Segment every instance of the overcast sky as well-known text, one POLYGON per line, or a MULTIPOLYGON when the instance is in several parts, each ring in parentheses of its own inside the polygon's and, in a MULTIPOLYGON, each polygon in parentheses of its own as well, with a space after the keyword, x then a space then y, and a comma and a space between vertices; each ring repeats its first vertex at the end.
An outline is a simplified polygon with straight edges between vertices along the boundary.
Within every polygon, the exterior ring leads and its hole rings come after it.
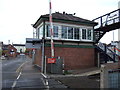
MULTIPOLYGON (((25 43, 25 38, 32 38, 33 36, 33 29, 31 25, 32 23, 33 25, 40 16, 41 15, 48 14, 49 12, 49 0, 0 0, 0 41, 2 41, 7 44, 9 39, 11 43, 25 43)), ((58 11, 62 13, 64 11, 71 14, 76 13, 76 16, 86 19, 91 20, 98 17, 103 15, 107 13, 115 10, 118 9, 118 4, 119 0, 52 0, 52 6, 53 12, 58 11)), ((104 42, 109 43, 112 39, 113 41, 112 32, 109 32, 111 33, 105 35, 102 40, 102 42, 104 42)), ((117 30, 115 30, 115 40, 117 40, 117 30)))

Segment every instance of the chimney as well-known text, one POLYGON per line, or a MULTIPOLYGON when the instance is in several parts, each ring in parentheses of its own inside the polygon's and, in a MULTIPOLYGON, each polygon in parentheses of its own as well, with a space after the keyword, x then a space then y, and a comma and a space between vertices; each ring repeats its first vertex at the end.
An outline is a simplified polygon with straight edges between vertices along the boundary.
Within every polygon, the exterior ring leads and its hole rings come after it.
POLYGON ((65 11, 62 13, 65 14, 65 11))
POLYGON ((56 12, 54 13, 58 13, 60 12, 56 12))

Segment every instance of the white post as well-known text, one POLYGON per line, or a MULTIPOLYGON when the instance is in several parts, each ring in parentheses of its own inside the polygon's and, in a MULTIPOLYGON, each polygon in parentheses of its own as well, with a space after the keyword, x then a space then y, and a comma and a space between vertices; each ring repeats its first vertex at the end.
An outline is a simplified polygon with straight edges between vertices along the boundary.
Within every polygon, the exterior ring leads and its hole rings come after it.
POLYGON ((101 65, 101 69, 100 78, 100 88, 108 88, 108 70, 106 66, 107 65, 101 65))
POLYGON ((50 28, 51 40, 51 56, 53 59, 54 55, 54 47, 53 36, 54 32, 53 34, 53 29, 52 16, 52 7, 51 0, 49 0, 49 16, 50 28))
POLYGON ((41 72, 44 73, 44 39, 42 39, 42 63, 41 72))
POLYGON ((100 66, 100 53, 98 51, 98 63, 97 61, 98 65, 98 69, 100 66))
POLYGON ((45 64, 44 73, 46 76, 46 55, 45 58, 45 64))

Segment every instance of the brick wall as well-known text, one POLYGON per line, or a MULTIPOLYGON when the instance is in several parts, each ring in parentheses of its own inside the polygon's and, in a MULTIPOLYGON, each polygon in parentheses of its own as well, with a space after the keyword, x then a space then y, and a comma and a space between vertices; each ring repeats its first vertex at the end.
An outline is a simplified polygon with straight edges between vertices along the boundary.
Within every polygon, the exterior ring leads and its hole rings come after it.
MULTIPOLYGON (((65 69, 68 70, 77 69, 81 69, 85 68, 94 67, 95 65, 94 60, 94 56, 95 52, 94 54, 94 48, 67 48, 59 47, 55 47, 55 57, 61 56, 60 57, 64 58, 65 69)), ((46 58, 50 57, 51 53, 50 51, 50 47, 45 47, 45 55, 48 57, 46 58)))
MULTIPOLYGON (((93 67, 95 66, 95 59, 94 61, 95 55, 94 48, 80 48, 64 47, 55 47, 55 57, 58 57, 59 56, 63 58, 64 60, 65 68, 66 70, 81 69, 93 67)), ((37 65, 41 66, 42 58, 42 53, 40 49, 38 50, 36 50, 36 54, 34 64, 39 64, 37 65)), ((51 57, 51 51, 50 49, 52 48, 48 47, 45 47, 45 54, 46 58, 51 57)))
POLYGON ((41 66, 42 60, 42 53, 41 49, 37 49, 35 53, 35 57, 34 64, 36 64, 40 66, 41 66))

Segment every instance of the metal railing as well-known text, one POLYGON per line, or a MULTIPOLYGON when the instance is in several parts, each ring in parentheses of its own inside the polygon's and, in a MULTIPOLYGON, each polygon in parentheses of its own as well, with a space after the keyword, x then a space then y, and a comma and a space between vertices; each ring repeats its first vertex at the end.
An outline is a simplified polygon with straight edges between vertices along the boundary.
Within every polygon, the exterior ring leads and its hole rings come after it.
POLYGON ((118 61, 120 56, 117 54, 115 53, 117 52, 115 52, 108 47, 107 46, 107 45, 100 42, 96 45, 101 49, 110 57, 115 61, 118 61))
POLYGON ((104 26, 109 25, 120 22, 120 9, 118 9, 116 10, 104 15, 92 20, 93 21, 98 23, 99 24, 95 26, 94 29, 101 28, 102 27, 106 27, 104 26))

